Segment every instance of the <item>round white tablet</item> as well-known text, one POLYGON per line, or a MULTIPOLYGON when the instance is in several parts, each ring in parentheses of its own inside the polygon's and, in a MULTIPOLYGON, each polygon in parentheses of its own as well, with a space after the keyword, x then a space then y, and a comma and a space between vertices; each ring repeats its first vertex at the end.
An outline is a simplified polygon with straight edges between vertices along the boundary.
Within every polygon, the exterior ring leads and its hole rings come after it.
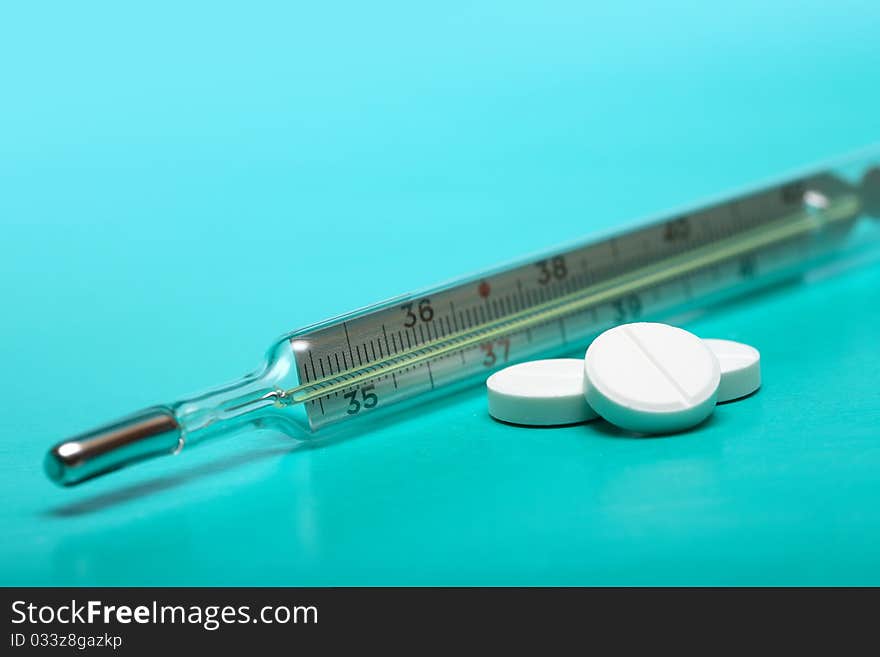
POLYGON ((489 414, 494 418, 505 422, 533 426, 550 426, 583 422, 597 417, 584 398, 584 370, 583 359, 542 359, 508 367, 490 376, 487 381, 489 414))
POLYGON ((686 429, 705 420, 714 410, 720 378, 719 363, 707 345, 698 337, 682 329, 659 323, 636 323, 613 327, 596 338, 586 352, 585 369, 585 395, 590 406, 607 421, 627 430, 643 433, 663 433, 686 429))
POLYGON ((760 354, 758 350, 748 345, 734 341, 718 339, 704 339, 703 341, 711 350, 719 361, 721 376, 716 402, 720 403, 740 398, 755 392, 761 386, 760 354))

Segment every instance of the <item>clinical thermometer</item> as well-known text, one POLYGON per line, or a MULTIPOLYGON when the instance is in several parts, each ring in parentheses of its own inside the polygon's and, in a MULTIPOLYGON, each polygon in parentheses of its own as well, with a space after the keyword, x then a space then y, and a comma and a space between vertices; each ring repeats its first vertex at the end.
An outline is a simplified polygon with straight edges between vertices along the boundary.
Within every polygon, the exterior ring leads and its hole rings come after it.
POLYGON ((482 384, 491 373, 510 363, 584 349, 591 337, 614 325, 707 310, 732 297, 827 266, 850 262, 880 251, 880 148, 717 201, 636 223, 633 227, 584 240, 441 285, 402 296, 285 334, 270 347, 263 366, 239 380, 190 397, 145 409, 118 421, 52 446, 44 463, 49 478, 63 485, 72 485, 149 458, 186 451, 214 437, 254 427, 271 427, 301 441, 367 432, 371 424, 387 422, 395 410, 416 406, 421 413, 431 413, 431 399, 466 385, 482 384))

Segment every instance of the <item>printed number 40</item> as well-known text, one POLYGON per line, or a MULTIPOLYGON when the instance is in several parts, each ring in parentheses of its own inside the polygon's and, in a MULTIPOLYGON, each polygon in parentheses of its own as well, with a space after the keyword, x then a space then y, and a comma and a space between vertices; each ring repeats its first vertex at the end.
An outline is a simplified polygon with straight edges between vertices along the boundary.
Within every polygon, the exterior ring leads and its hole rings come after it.
POLYGON ((353 390, 344 394, 344 397, 349 400, 349 405, 346 410, 347 414, 353 415, 359 413, 361 408, 370 409, 375 407, 378 403, 378 397, 373 391, 375 386, 371 384, 359 388, 361 396, 361 401, 357 400, 358 390, 353 390))

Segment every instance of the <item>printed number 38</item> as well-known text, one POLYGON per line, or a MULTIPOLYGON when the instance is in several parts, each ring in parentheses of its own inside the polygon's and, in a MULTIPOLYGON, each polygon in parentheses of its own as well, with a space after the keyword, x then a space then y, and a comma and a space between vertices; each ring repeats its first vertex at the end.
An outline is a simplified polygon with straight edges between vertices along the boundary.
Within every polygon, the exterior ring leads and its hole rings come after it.
POLYGON ((547 260, 538 261, 535 265, 539 270, 538 284, 542 285, 546 285, 553 280, 561 280, 565 278, 568 272, 565 260, 561 255, 547 260))

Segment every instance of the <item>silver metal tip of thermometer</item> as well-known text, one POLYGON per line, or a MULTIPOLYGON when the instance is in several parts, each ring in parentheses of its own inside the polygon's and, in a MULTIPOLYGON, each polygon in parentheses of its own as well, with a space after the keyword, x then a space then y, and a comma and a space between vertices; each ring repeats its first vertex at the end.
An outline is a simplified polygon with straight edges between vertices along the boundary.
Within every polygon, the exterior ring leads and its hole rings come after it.
POLYGON ((47 453, 44 464, 45 471, 50 480, 64 486, 70 486, 126 466, 135 462, 178 451, 182 445, 182 434, 179 424, 171 411, 163 407, 151 407, 116 422, 64 441, 56 445, 47 453))

